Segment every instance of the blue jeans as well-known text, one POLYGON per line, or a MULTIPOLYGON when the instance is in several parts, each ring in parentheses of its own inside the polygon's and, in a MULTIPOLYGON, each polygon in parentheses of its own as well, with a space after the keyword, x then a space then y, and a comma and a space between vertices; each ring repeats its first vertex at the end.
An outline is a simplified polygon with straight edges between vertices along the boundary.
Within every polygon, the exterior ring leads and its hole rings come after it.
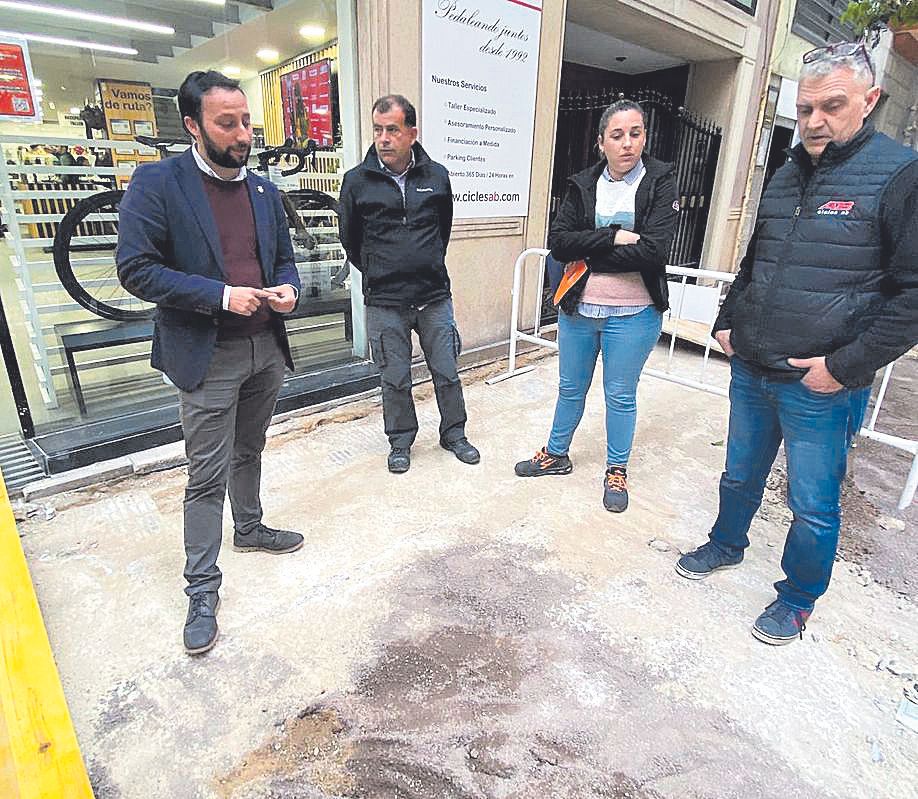
POLYGON ((606 411, 607 465, 627 465, 631 450, 636 420, 636 391, 641 371, 660 334, 663 315, 652 305, 636 314, 628 316, 613 316, 603 319, 588 318, 579 314, 560 313, 558 333, 559 353, 559 391, 551 433, 546 449, 554 455, 567 455, 575 431, 582 417, 598 354, 602 351, 603 377, 606 411))
POLYGON ((788 505, 794 516, 785 544, 781 566, 786 578, 774 584, 780 599, 793 608, 811 611, 816 600, 827 590, 836 553, 841 519, 840 499, 841 485, 846 472, 848 450, 862 423, 870 396, 870 387, 841 390, 832 394, 818 394, 799 381, 781 382, 757 375, 738 356, 731 359, 730 417, 725 470, 721 477, 719 514, 709 537, 720 550, 734 557, 749 546, 748 530, 762 499, 765 483, 783 438, 787 463, 788 505))

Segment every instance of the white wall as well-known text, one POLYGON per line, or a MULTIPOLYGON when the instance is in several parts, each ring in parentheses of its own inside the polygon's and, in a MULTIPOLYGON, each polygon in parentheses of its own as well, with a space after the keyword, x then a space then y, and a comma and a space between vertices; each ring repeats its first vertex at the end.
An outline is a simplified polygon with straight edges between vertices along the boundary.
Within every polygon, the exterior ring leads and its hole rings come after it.
POLYGON ((45 123, 0 122, 0 135, 45 136, 52 136, 68 139, 85 137, 85 130, 74 126, 45 123))
POLYGON ((247 98, 253 126, 264 127, 264 107, 262 94, 260 77, 256 76, 254 78, 240 81, 241 87, 247 98))
POLYGON ((898 141, 902 141, 905 128, 914 120, 914 113, 911 109, 918 103, 918 68, 891 49, 892 36, 886 31, 877 50, 877 64, 880 75, 879 83, 888 95, 885 100, 883 106, 874 116, 877 129, 898 141))

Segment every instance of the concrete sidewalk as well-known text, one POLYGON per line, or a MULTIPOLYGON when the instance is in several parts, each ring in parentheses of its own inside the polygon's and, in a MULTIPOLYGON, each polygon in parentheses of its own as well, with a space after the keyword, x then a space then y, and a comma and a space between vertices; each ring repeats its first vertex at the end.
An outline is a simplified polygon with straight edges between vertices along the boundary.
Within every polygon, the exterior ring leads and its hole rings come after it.
MULTIPOLYGON (((788 516, 772 493, 755 523, 745 566, 695 585, 672 571, 678 552, 701 544, 714 517, 728 402, 649 377, 641 381, 636 446, 630 469, 631 507, 623 516, 605 513, 600 499, 605 447, 599 377, 571 453, 575 468, 571 476, 524 480, 513 476, 513 463, 532 454, 546 439, 555 397, 557 361, 551 356, 530 373, 493 386, 468 384, 469 437, 483 452, 480 466, 465 466, 437 445, 437 412, 428 386, 421 389, 421 431, 407 475, 389 475, 379 402, 367 401, 285 422, 266 451, 263 495, 267 523, 304 531, 308 546, 295 555, 239 554, 224 546, 220 641, 210 655, 192 660, 180 648, 186 601, 182 592, 181 503, 185 474, 180 468, 55 497, 56 517, 22 523, 23 542, 97 799, 308 797, 451 798, 652 797, 878 797, 904 799, 918 795, 918 736, 894 721, 907 671, 918 671, 918 615, 912 598, 861 578, 856 564, 840 563, 801 643, 769 648, 749 635, 751 621, 773 597, 788 516), (876 670, 884 657, 898 667, 876 670)), ((709 365, 726 382, 724 362, 709 365)))

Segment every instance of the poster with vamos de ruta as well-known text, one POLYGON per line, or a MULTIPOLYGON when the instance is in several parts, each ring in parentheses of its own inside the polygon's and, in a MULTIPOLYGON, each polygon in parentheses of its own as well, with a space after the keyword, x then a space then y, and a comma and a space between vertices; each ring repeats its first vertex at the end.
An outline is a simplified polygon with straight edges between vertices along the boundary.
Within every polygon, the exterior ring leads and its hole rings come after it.
POLYGON ((421 143, 433 159, 444 165, 450 172, 456 219, 528 215, 536 92, 543 0, 422 0, 422 102, 419 123, 421 143))

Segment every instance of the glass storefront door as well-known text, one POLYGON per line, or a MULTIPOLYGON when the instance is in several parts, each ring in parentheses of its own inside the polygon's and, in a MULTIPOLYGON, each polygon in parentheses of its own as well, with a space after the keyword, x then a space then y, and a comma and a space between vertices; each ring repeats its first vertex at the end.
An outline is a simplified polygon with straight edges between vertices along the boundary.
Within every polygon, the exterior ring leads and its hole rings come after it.
MULTIPOLYGON (((315 393, 327 371, 339 394, 351 368, 364 380, 366 346, 359 278, 345 275, 334 210, 343 171, 355 162, 359 139, 354 109, 342 106, 355 100, 354 9, 349 1, 296 0, 248 21, 231 16, 233 11, 205 7, 194 12, 218 22, 225 13, 229 29, 181 55, 149 61, 110 57, 77 57, 62 66, 62 56, 49 45, 32 47, 33 72, 45 83, 45 124, 0 123, 0 201, 7 233, 0 243, 0 293, 37 439, 55 436, 62 446, 91 446, 106 439, 129 440, 133 449, 143 448, 143 431, 177 427, 177 391, 149 366, 152 309, 140 306, 120 289, 114 267, 119 195, 138 163, 164 155, 137 142, 134 136, 184 136, 174 97, 180 81, 191 70, 213 68, 239 79, 249 101, 257 137, 249 169, 258 169, 258 150, 292 139, 295 146, 318 150, 306 157, 303 171, 283 176, 291 164, 282 160, 262 173, 287 192, 302 232, 295 252, 303 289, 298 310, 285 321, 297 368, 281 394, 285 409, 311 401, 303 386, 315 393), (72 75, 83 75, 77 89, 68 90, 72 75), (86 216, 74 219, 73 214, 95 202, 86 216), (140 110, 139 96, 149 97, 146 111, 140 110)), ((3 428, 20 429, 19 416, 0 383, 3 428)), ((172 3, 152 1, 149 8, 167 19, 172 3)))
POLYGON ((24 394, 21 375, 5 310, 0 301, 0 368, 0 395, 0 440, 10 436, 21 436, 24 432, 31 435, 32 423, 27 401, 24 394))

